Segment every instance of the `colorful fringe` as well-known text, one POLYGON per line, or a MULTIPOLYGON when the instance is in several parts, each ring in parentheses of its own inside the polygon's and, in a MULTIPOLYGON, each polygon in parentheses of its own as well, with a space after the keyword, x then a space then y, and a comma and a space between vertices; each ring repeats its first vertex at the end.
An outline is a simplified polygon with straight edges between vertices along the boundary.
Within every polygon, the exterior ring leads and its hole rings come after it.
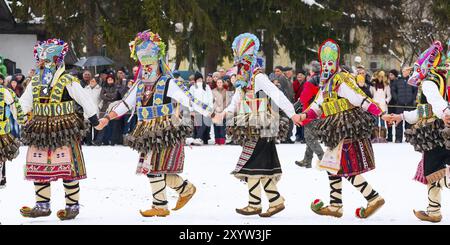
POLYGON ((362 140, 345 140, 343 145, 341 157, 341 168, 336 176, 353 176, 358 175, 371 170, 375 168, 375 164, 374 155, 370 139, 367 138, 362 140))
POLYGON ((153 151, 147 154, 145 153, 141 153, 136 173, 139 174, 157 174, 168 173, 166 174, 180 173, 183 171, 184 165, 184 143, 180 143, 175 145, 167 147, 161 148, 159 152, 153 151))
POLYGON ((252 155, 257 144, 257 141, 246 141, 243 146, 243 150, 240 156, 236 167, 234 171, 232 172, 239 172, 245 165, 248 161, 252 155))
POLYGON ((414 176, 413 180, 415 180, 423 184, 427 185, 428 183, 427 179, 426 178, 424 172, 424 160, 422 155, 422 158, 418 165, 415 176, 414 176))

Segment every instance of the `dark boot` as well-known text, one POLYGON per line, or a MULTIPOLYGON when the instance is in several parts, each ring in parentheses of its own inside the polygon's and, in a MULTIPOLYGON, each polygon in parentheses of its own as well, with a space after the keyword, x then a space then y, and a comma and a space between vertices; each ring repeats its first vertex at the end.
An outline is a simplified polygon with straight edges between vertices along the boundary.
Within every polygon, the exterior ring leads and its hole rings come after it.
POLYGON ((57 213, 57 217, 61 220, 68 220, 75 219, 76 217, 79 213, 79 206, 78 204, 76 205, 66 205, 66 206, 64 210, 59 210, 57 213))
POLYGON ((295 164, 300 167, 311 168, 312 166, 312 160, 310 161, 306 160, 302 160, 300 161, 296 161, 295 164))
POLYGON ((33 208, 27 207, 26 206, 21 208, 20 211, 21 215, 24 217, 30 218, 34 218, 50 216, 51 212, 50 207, 50 203, 48 202, 44 202, 42 203, 36 203, 36 204, 33 208))

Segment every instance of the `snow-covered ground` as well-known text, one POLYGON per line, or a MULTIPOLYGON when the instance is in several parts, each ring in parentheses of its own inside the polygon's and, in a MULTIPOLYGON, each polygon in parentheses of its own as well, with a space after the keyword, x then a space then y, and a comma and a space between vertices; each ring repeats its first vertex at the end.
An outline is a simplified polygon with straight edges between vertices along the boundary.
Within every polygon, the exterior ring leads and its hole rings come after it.
MULTIPOLYGON (((0 223, 5 224, 144 224, 152 225, 165 224, 423 224, 414 217, 412 209, 425 208, 427 203, 426 187, 412 180, 420 157, 419 153, 413 151, 409 144, 374 144, 377 166, 376 170, 365 174, 366 179, 384 196, 386 203, 382 209, 368 220, 357 219, 354 214, 355 209, 367 204, 361 195, 346 180, 343 185, 344 215, 341 219, 317 216, 309 208, 310 202, 317 198, 328 201, 328 181, 326 173, 313 169, 298 168, 293 162, 302 158, 306 146, 301 144, 277 146, 284 174, 278 188, 286 200, 286 210, 271 218, 244 217, 235 213, 234 209, 247 205, 247 187, 229 174, 233 169, 241 150, 240 146, 218 146, 186 147, 186 158, 185 171, 182 176, 193 182, 198 188, 197 194, 184 209, 172 212, 167 218, 142 218, 138 210, 151 207, 151 192, 147 178, 135 175, 137 153, 126 147, 84 147, 88 174, 88 179, 81 181, 81 213, 75 221, 60 222, 56 216, 57 210, 64 207, 64 195, 61 181, 52 184, 52 216, 38 219, 24 219, 19 212, 20 207, 34 204, 34 189, 32 183, 23 179, 23 165, 25 158, 26 148, 21 148, 21 154, 15 161, 7 165, 8 187, 0 191, 0 223)), ((448 190, 443 190, 443 224, 450 224, 450 197, 448 190)), ((169 205, 174 206, 177 196, 172 190, 168 190, 169 205)), ((267 209, 267 201, 264 197, 263 204, 267 209)))

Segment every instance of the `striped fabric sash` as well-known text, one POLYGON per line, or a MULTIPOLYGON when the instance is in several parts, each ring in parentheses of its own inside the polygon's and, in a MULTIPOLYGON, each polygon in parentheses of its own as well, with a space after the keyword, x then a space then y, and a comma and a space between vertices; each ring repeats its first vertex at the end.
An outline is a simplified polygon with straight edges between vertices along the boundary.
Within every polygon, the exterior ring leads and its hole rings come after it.
POLYGON ((73 82, 78 82, 78 79, 68 74, 65 74, 60 77, 50 91, 47 90, 51 89, 45 84, 41 84, 40 80, 39 75, 34 76, 31 81, 33 98, 33 102, 38 102, 42 99, 49 99, 51 103, 56 103, 61 102, 64 90, 67 85, 73 82))
MULTIPOLYGON (((169 77, 163 76, 155 83, 155 90, 153 96, 153 106, 143 107, 143 103, 142 103, 144 95, 145 86, 143 82, 139 80, 137 86, 137 93, 136 104, 137 108, 138 120, 150 120, 155 118, 174 114, 178 112, 179 108, 179 103, 170 103, 164 104, 164 94, 169 81, 169 77)), ((211 113, 213 112, 213 109, 200 101, 191 94, 186 86, 184 86, 183 81, 174 79, 175 84, 182 90, 185 95, 189 98, 190 102, 197 105, 203 109, 211 113)))
POLYGON ((74 101, 66 101, 68 102, 54 103, 33 103, 33 113, 37 116, 47 116, 49 117, 66 115, 71 114, 75 112, 75 105, 74 101))
POLYGON ((257 144, 257 141, 247 141, 243 146, 243 150, 240 156, 236 167, 234 172, 239 172, 245 165, 248 161, 252 155, 257 144))
POLYGON ((7 118, 5 118, 6 105, 5 98, 4 94, 6 89, 4 87, 0 86, 0 135, 4 135, 9 133, 10 131, 9 119, 7 118))
POLYGON ((141 121, 145 120, 149 120, 160 117, 165 116, 176 114, 178 111, 178 103, 170 103, 168 104, 158 105, 147 107, 139 107, 137 110, 138 120, 141 121))

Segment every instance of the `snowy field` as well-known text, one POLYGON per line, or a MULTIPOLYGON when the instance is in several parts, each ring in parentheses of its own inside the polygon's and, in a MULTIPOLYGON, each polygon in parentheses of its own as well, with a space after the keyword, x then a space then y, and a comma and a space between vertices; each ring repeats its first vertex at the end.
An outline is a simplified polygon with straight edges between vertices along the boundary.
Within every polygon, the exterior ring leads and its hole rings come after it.
MULTIPOLYGON (((193 182, 197 187, 197 194, 184 209, 172 212, 167 218, 142 218, 138 210, 151 207, 151 195, 150 186, 146 177, 135 175, 137 153, 126 147, 84 147, 88 175, 88 179, 81 181, 81 212, 76 220, 61 222, 56 216, 56 211, 64 207, 64 194, 61 181, 52 184, 52 216, 38 219, 24 219, 19 212, 20 207, 34 205, 34 189, 32 183, 23 179, 23 166, 25 158, 26 148, 21 148, 21 154, 15 161, 7 165, 8 187, 0 191, 0 220, 2 224, 46 225, 51 224, 143 224, 147 225, 184 224, 357 224, 424 224, 416 219, 411 210, 426 207, 427 202, 426 187, 412 180, 420 157, 419 153, 413 151, 409 144, 374 144, 377 166, 376 170, 365 174, 366 178, 385 199, 387 203, 381 210, 368 220, 357 219, 354 214, 355 208, 367 205, 361 194, 345 181, 343 186, 344 216, 340 219, 316 216, 309 208, 310 202, 317 198, 328 201, 329 190, 326 173, 313 169, 298 168, 293 161, 301 159, 305 148, 303 144, 290 145, 286 144, 277 146, 284 173, 278 188, 286 200, 286 209, 272 218, 246 217, 236 214, 234 210, 247 204, 247 186, 229 174, 233 170, 241 150, 240 146, 218 146, 186 147, 186 158, 185 171, 182 176, 193 182)), ((450 224, 450 196, 448 190, 443 190, 442 211, 444 218, 441 224, 450 224)), ((168 190, 169 206, 174 207, 177 196, 172 190, 168 190)), ((264 209, 268 208, 265 196, 263 200, 264 209)))

